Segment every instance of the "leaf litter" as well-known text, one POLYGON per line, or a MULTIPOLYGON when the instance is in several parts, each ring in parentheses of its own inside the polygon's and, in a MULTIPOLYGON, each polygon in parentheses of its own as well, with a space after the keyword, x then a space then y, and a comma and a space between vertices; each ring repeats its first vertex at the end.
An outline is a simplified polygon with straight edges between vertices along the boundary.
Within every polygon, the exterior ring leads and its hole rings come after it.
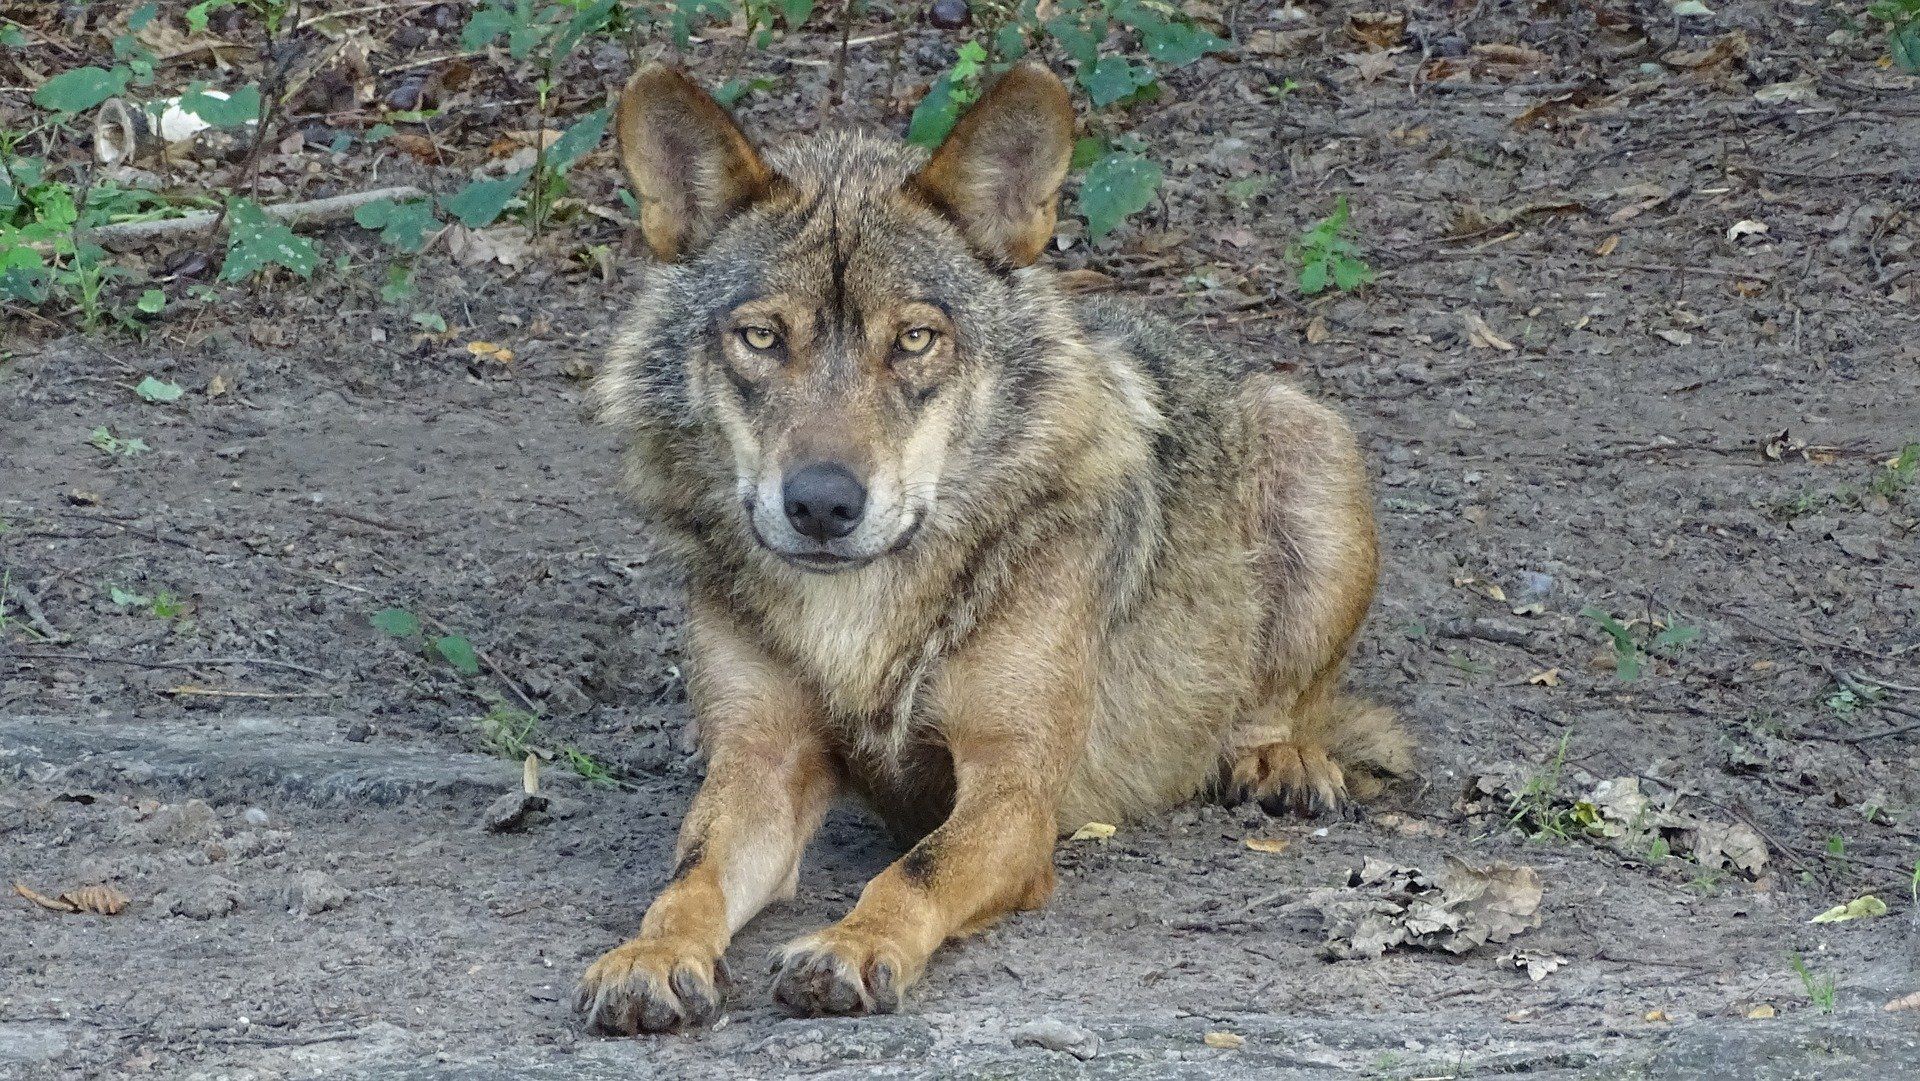
POLYGON ((1544 890, 1534 868, 1497 862, 1478 868, 1450 855, 1439 873, 1368 857, 1360 870, 1350 872, 1345 887, 1314 891, 1305 901, 1320 912, 1326 934, 1322 955, 1335 960, 1375 959, 1394 946, 1464 954, 1489 943, 1500 943, 1541 924, 1539 909, 1544 890))

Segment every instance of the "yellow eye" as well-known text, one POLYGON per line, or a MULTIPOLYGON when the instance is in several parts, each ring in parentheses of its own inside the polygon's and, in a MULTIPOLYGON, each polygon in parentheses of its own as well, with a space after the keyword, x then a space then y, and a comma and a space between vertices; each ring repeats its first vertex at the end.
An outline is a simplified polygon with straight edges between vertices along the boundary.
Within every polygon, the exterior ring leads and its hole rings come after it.
POLYGON ((898 347, 903 351, 910 354, 920 354, 926 352, 936 340, 936 332, 929 328, 915 328, 903 332, 897 340, 898 347))
POLYGON ((779 340, 777 333, 772 329, 762 326, 748 326, 741 329, 740 334, 743 341, 751 348, 757 351, 766 351, 775 347, 779 340))

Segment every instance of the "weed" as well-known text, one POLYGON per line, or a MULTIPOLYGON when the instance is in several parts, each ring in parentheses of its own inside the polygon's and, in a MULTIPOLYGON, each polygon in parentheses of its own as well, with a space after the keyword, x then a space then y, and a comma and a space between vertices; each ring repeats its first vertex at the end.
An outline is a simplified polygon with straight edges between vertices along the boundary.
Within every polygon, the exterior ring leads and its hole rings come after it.
POLYGON ((1331 285, 1342 292, 1356 289, 1374 279, 1374 271, 1364 260, 1351 234, 1350 211, 1346 196, 1337 197, 1333 212, 1305 232, 1287 251, 1287 258, 1299 268, 1297 284, 1301 293, 1310 296, 1321 293, 1331 285))
POLYGON ((1885 22, 1889 55, 1892 62, 1907 72, 1920 74, 1920 0, 1878 0, 1867 9, 1869 14, 1885 22))
POLYGON ((620 783, 613 771, 589 754, 574 746, 562 744, 549 749, 540 729, 540 719, 537 714, 508 706, 496 701, 480 721, 482 747, 489 752, 509 759, 523 760, 530 755, 549 760, 557 758, 582 779, 596 785, 615 786, 620 783))
POLYGON ((588 754, 572 746, 562 746, 559 753, 568 766, 579 776, 590 783, 605 786, 613 786, 617 784, 617 780, 611 771, 588 754))
MULTIPOLYGON (((32 627, 18 619, 8 617, 7 607, 11 593, 11 569, 0 570, 0 642, 4 642, 10 629, 15 628, 37 641, 46 641, 45 637, 32 627)), ((5 532, 6 521, 0 518, 0 533, 5 532)), ((1916 880, 1920 882, 1920 865, 1916 865, 1916 880)))
POLYGON ((150 448, 141 438, 122 438, 114 435, 108 427, 100 426, 92 430, 89 435, 89 443, 107 455, 116 457, 131 458, 148 452, 150 448))
POLYGON ((1583 828, 1571 810, 1558 806, 1560 790, 1571 733, 1562 736, 1555 754, 1543 770, 1529 777, 1510 802, 1508 827, 1520 829, 1535 838, 1550 837, 1569 841, 1583 828))
POLYGON ((1773 502, 1768 509, 1777 517, 1791 519, 1817 513, 1832 507, 1844 510, 1868 510, 1875 500, 1890 502, 1910 491, 1920 479, 1920 442, 1905 444, 1895 456, 1867 478, 1863 486, 1847 484, 1823 490, 1806 490, 1789 499, 1773 502))
POLYGON ((1837 979, 1832 974, 1816 975, 1809 970, 1803 958, 1797 953, 1791 956, 1792 969, 1799 977, 1810 1003, 1824 1014, 1833 1014, 1837 995, 1837 979))
POLYGON ((1622 623, 1606 611, 1595 606, 1585 606, 1580 615, 1596 622, 1611 640, 1614 649, 1616 674, 1623 682, 1631 682, 1638 679, 1650 655, 1670 656, 1698 639, 1700 632, 1699 627, 1684 623, 1670 612, 1661 628, 1651 634, 1636 634, 1631 625, 1622 623))

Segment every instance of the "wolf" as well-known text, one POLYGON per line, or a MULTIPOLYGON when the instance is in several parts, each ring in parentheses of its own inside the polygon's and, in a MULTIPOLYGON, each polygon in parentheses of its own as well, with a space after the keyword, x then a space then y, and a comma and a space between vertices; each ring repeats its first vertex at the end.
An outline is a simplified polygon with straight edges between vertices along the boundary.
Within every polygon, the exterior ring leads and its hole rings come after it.
POLYGON ((591 1029, 610 1034, 688 1030, 717 1020, 731 984, 724 958, 731 937, 772 899, 793 895, 804 846, 837 798, 856 795, 913 842, 839 922, 791 942, 775 957, 774 1000, 801 1016, 896 1011, 940 944, 1046 900, 1055 885, 1051 851, 1063 827, 1136 819, 1205 793, 1260 800, 1271 810, 1328 808, 1410 770, 1411 743, 1390 712, 1341 693, 1340 672, 1376 589, 1378 544, 1362 456, 1346 422, 1280 378, 1268 357, 1218 352, 1124 302, 1073 288, 1037 261, 1050 242, 1075 136, 1068 91, 1046 67, 1027 61, 994 81, 932 154, 867 134, 833 130, 764 150, 680 70, 651 65, 626 85, 615 114, 620 157, 640 201, 640 233, 653 256, 593 391, 597 412, 624 437, 624 481, 687 578, 689 695, 708 769, 679 835, 675 868, 633 937, 584 972, 575 1005, 591 1029))

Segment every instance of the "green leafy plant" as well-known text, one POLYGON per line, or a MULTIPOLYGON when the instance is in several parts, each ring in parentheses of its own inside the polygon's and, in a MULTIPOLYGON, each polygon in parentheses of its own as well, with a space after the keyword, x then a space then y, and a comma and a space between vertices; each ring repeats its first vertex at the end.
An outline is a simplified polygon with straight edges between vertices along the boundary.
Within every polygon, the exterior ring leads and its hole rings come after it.
POLYGON ((1639 634, 1604 610, 1593 605, 1582 608, 1580 615, 1598 624, 1611 640, 1615 653, 1615 668, 1618 678, 1625 682, 1632 682, 1639 678, 1649 655, 1671 656, 1697 639, 1700 632, 1698 627, 1686 624, 1670 614, 1664 625, 1650 636, 1639 634))
POLYGON ((586 782, 603 786, 614 786, 621 783, 613 771, 586 752, 574 746, 562 744, 550 747, 540 728, 540 719, 537 714, 496 701, 480 720, 480 736, 482 747, 490 753, 514 760, 523 760, 529 756, 550 760, 558 759, 586 782))
POLYGON ((1791 967, 1801 981, 1810 1003, 1822 1014, 1834 1013, 1837 995, 1837 978, 1831 974, 1816 975, 1810 971, 1801 955, 1797 953, 1791 956, 1791 967))
POLYGON ((122 438, 114 435, 107 426, 93 428, 89 435, 89 443, 104 453, 116 457, 131 458, 148 452, 151 448, 140 438, 122 438))
POLYGON ((229 240, 226 258, 219 277, 227 282, 244 280, 271 266, 280 266, 303 278, 310 277, 318 262, 318 252, 311 241, 296 234, 283 222, 271 217, 256 202, 243 198, 234 198, 228 205, 229 240))
POLYGON ((466 637, 451 634, 425 636, 420 618, 407 610, 396 607, 387 607, 370 616, 370 623, 378 630, 392 637, 407 640, 432 652, 464 675, 476 675, 481 669, 477 652, 466 637))
POLYGON ((1894 64, 1907 72, 1920 73, 1920 0, 1878 0, 1867 9, 1869 14, 1885 23, 1889 55, 1894 64))
POLYGON ((1350 210, 1346 196, 1337 197, 1333 212, 1303 233, 1287 252, 1287 257, 1298 269, 1297 285, 1302 295, 1318 295, 1330 286, 1342 291, 1356 289, 1374 279, 1374 271, 1365 261, 1351 233, 1350 210))
POLYGON ((135 392, 140 398, 150 403, 171 403, 182 397, 184 390, 180 385, 148 376, 135 386, 135 392))
POLYGON ((1560 791, 1571 733, 1562 736, 1554 755, 1542 770, 1530 776, 1510 801, 1508 825, 1535 837, 1550 837, 1570 841, 1583 827, 1571 811, 1561 805, 1560 791))

